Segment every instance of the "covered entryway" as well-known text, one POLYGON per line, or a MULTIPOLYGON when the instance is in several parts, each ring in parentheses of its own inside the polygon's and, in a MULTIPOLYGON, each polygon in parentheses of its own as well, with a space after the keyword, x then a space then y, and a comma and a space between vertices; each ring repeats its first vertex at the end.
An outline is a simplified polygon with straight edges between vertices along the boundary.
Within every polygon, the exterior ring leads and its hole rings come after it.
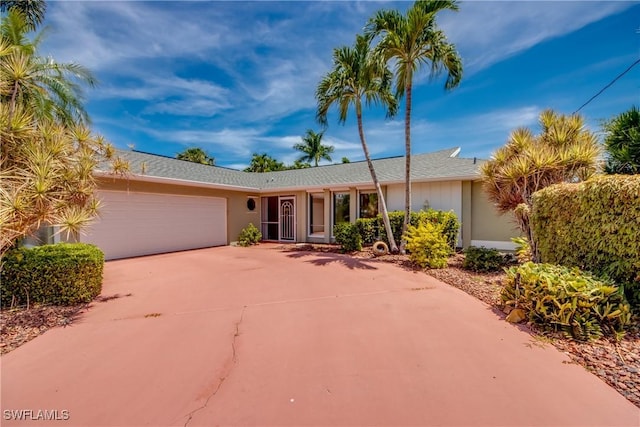
POLYGON ((270 196, 268 197, 262 197, 262 215, 261 219, 263 240, 274 241, 296 242, 296 217, 295 196, 270 196))
POLYGON ((105 254, 106 259, 115 259, 223 245, 227 245, 227 228, 226 199, 217 197, 189 196, 154 193, 144 193, 117 191, 99 191, 99 197, 102 201, 103 206, 100 212, 101 218, 92 226, 87 229, 86 236, 80 237, 83 242, 92 243, 101 248, 105 254))

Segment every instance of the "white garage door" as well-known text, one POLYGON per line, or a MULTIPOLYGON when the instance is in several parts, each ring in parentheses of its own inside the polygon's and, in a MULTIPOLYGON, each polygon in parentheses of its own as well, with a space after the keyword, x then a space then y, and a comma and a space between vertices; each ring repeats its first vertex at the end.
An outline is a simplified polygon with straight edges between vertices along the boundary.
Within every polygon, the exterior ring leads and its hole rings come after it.
POLYGON ((226 198, 202 197, 114 191, 101 191, 97 193, 102 202, 101 216, 91 227, 87 228, 86 233, 80 240, 99 246, 104 252, 106 259, 113 259, 223 245, 227 244, 226 198))

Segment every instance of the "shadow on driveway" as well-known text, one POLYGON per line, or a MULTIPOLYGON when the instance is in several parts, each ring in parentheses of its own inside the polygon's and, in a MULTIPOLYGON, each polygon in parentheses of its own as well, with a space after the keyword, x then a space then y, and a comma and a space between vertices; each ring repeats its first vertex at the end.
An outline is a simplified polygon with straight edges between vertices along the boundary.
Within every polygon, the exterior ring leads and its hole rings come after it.
POLYGON ((350 257, 345 255, 322 252, 305 252, 301 251, 287 254, 287 257, 295 259, 299 259, 307 257, 312 257, 304 261, 317 266, 325 266, 333 263, 337 263, 351 269, 377 270, 378 268, 372 265, 373 263, 377 263, 377 261, 372 261, 350 257))

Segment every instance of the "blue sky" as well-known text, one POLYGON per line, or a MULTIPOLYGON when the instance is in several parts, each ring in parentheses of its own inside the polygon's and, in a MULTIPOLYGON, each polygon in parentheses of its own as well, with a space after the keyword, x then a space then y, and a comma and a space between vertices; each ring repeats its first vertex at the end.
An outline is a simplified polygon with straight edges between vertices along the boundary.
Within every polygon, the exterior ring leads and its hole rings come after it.
MULTIPOLYGON (((352 44, 367 21, 379 8, 405 10, 411 2, 293 1, 283 2, 71 1, 49 1, 46 22, 50 29, 41 51, 65 62, 74 61, 89 67, 101 82, 97 88, 86 90, 86 104, 96 130, 121 149, 133 145, 138 150, 172 156, 188 147, 200 146, 215 157, 217 165, 239 168, 247 166, 253 152, 265 152, 289 164, 299 155, 291 148, 309 128, 316 130, 314 92, 321 77, 330 69, 333 48, 352 44)), ((460 145, 461 156, 486 158, 505 142, 511 130, 521 126, 536 127, 538 113, 547 107, 570 114, 637 59, 640 53, 640 5, 633 2, 560 1, 548 2, 471 1, 462 3, 458 13, 446 12, 437 19, 465 61, 463 83, 450 93, 443 90, 443 79, 429 81, 426 70, 419 75, 414 94, 412 138, 414 154, 460 145)), ((581 111, 590 127, 597 132, 601 121, 640 103, 640 66, 636 67, 581 111)), ((403 155, 403 115, 388 121, 381 110, 365 110, 365 130, 373 157, 403 155)), ((331 112, 324 142, 335 146, 334 162, 346 156, 353 161, 363 159, 354 119, 340 126, 335 111, 331 112)))

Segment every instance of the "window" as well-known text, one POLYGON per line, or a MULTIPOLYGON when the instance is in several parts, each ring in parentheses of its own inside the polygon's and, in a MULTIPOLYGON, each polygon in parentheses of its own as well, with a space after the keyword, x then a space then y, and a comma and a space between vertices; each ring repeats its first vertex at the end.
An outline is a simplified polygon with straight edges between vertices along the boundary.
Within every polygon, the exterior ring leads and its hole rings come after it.
POLYGON ((350 197, 349 193, 333 193, 333 225, 338 224, 344 222, 350 222, 350 197))
POLYGON ((377 193, 373 192, 361 192, 359 195, 359 218, 372 218, 377 216, 378 212, 378 197, 377 193))
POLYGON ((309 194, 309 228, 308 232, 310 236, 315 236, 319 237, 324 235, 325 224, 324 223, 324 194, 319 193, 317 194, 309 194))

